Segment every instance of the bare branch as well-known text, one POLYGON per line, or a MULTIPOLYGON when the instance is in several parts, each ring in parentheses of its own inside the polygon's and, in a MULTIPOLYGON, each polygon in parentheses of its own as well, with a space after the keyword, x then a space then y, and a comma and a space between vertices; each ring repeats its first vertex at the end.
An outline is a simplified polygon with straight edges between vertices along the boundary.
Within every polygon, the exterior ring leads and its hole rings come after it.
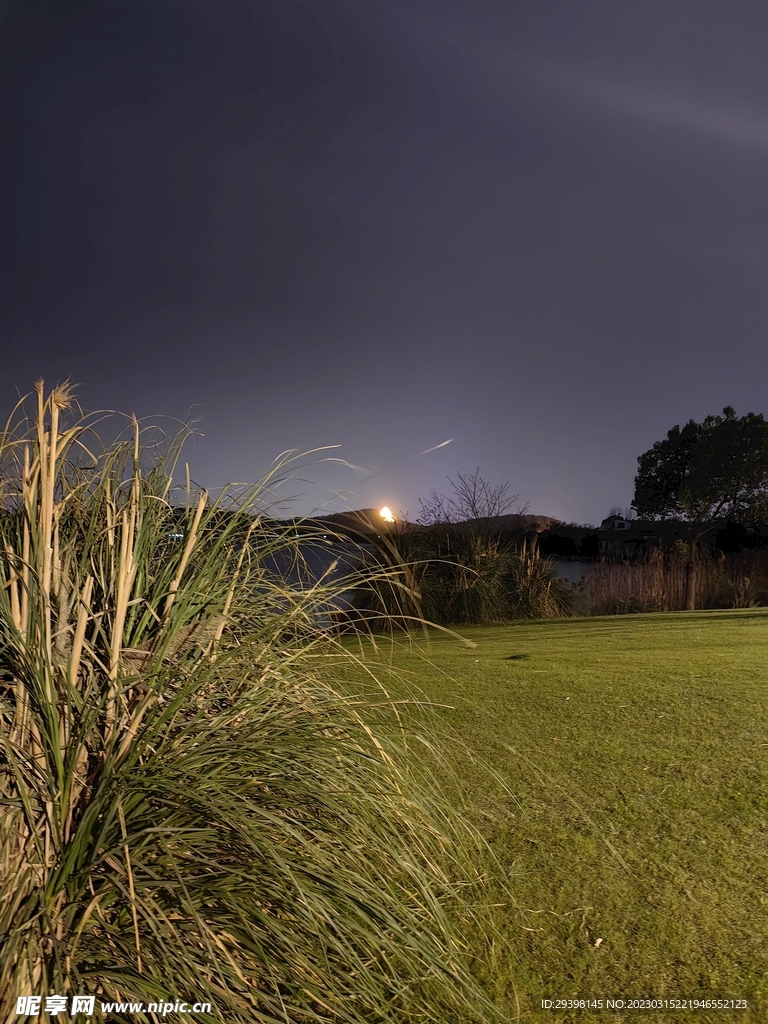
POLYGON ((492 519, 505 514, 518 498, 519 494, 509 495, 510 485, 506 482, 495 486, 480 475, 480 466, 472 474, 457 473, 457 480, 447 477, 453 491, 452 496, 448 497, 432 490, 426 501, 420 501, 421 510, 417 521, 425 526, 474 520, 492 519))

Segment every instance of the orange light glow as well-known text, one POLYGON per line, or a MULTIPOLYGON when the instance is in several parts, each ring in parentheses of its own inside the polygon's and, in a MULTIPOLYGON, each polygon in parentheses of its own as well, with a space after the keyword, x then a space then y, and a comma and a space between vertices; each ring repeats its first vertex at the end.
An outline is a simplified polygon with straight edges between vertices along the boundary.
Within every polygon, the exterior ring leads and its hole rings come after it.
POLYGON ((380 511, 380 515, 384 521, 390 523, 394 523, 395 519, 392 513, 388 507, 384 506, 380 511))

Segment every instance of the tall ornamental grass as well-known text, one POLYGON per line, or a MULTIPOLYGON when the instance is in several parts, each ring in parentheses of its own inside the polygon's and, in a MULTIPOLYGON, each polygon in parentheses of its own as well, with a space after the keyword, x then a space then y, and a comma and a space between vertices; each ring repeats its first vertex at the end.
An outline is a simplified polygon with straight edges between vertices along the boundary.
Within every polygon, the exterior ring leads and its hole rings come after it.
MULTIPOLYGON (((97 1019, 101 1001, 211 1001, 214 1011, 201 1019, 235 1022, 459 1022, 497 1019, 472 982, 448 921, 469 913, 458 880, 465 869, 459 832, 418 794, 398 766, 397 746, 386 729, 371 731, 372 711, 337 693, 316 669, 327 643, 314 632, 315 610, 332 598, 321 585, 293 592, 263 567, 296 533, 263 516, 282 464, 253 490, 212 499, 189 482, 177 493, 172 480, 182 438, 160 450, 132 418, 127 436, 102 446, 90 417, 74 419, 72 392, 64 385, 47 394, 39 381, 30 421, 18 406, 0 442, 0 803, 0 1020, 14 1021, 17 996, 95 994, 97 1019)), ((153 1013, 131 1013, 130 1021, 160 1019, 153 1013)))

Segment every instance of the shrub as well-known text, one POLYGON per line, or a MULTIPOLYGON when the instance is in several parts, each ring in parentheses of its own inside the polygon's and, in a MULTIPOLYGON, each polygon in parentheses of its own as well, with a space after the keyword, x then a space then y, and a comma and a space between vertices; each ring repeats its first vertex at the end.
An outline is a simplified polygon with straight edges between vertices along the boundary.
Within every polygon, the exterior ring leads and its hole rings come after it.
POLYGON ((402 575, 401 586, 395 591, 388 580, 378 588, 377 606, 386 608, 389 613, 402 616, 406 603, 403 595, 410 595, 424 620, 444 625, 479 624, 535 617, 555 617, 570 614, 576 593, 568 583, 554 576, 554 560, 541 555, 535 542, 525 541, 517 548, 501 539, 487 525, 461 526, 442 526, 402 531, 386 555, 391 565, 397 567, 402 575))
POLYGON ((554 559, 542 556, 535 541, 531 542, 525 541, 515 554, 510 566, 510 587, 513 618, 550 618, 564 616, 570 614, 573 608, 575 596, 574 589, 565 581, 554 576, 554 559))
POLYGON ((447 903, 463 914, 455 881, 458 839, 398 770, 394 742, 373 732, 359 704, 341 696, 311 668, 326 642, 313 632, 313 611, 330 597, 320 588, 293 593, 263 569, 264 561, 292 538, 273 521, 265 528, 261 503, 286 463, 250 491, 211 499, 187 482, 177 507, 172 477, 183 435, 161 455, 133 418, 128 437, 100 447, 90 417, 63 426, 73 398, 65 385, 46 395, 39 381, 34 421, 13 419, 0 442, 4 515, 0 524, 0 652, 4 681, 0 709, 0 1010, 8 1019, 18 995, 89 992, 117 1001, 199 997, 215 1004, 211 1019, 239 1022, 373 1022, 494 1020, 495 1015, 470 978, 448 923, 447 903))

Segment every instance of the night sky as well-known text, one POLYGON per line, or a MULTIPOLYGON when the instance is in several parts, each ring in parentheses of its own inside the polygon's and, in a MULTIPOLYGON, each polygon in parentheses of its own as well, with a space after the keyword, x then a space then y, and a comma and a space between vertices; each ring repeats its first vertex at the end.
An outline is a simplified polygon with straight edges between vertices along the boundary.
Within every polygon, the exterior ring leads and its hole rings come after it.
POLYGON ((417 517, 418 500, 458 470, 508 482, 532 512, 592 523, 631 501, 637 457, 673 425, 723 409, 768 413, 768 292, 768 5, 746 0, 462 0, 8 0, 0 24, 2 96, 2 319, 0 339, 2 418, 36 377, 77 382, 83 406, 195 419, 204 434, 187 451, 193 475, 205 487, 256 479, 282 450, 341 445, 331 452, 359 469, 317 465, 293 485, 297 512, 386 505, 417 517))

